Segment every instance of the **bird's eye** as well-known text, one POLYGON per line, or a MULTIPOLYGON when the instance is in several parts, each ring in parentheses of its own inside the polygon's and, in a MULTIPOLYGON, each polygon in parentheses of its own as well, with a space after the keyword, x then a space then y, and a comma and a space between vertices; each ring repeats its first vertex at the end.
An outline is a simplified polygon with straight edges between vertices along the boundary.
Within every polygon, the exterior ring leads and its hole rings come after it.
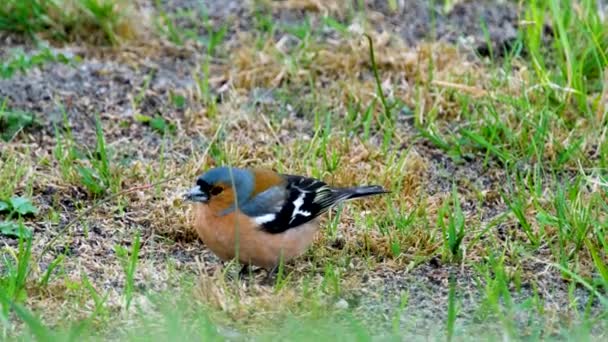
POLYGON ((215 186, 211 188, 210 193, 213 196, 219 195, 224 189, 220 186, 215 186))

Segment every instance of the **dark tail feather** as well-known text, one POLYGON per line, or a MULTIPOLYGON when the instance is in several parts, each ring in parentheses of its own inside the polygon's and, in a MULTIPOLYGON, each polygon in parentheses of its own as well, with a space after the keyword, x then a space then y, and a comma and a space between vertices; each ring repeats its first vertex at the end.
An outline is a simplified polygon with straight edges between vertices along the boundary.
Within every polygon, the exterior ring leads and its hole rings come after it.
POLYGON ((390 193, 390 191, 386 190, 380 186, 361 186, 359 187, 341 188, 335 190, 339 197, 343 197, 345 201, 348 200, 360 198, 375 195, 390 193))

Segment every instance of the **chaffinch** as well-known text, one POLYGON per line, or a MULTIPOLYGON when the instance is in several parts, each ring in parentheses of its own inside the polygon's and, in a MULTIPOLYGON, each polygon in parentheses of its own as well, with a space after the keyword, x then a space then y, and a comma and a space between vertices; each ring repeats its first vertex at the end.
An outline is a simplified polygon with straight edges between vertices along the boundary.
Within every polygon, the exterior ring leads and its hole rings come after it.
POLYGON ((341 188, 333 188, 319 180, 301 176, 281 174, 265 169, 245 169, 225 167, 219 167, 210 170, 197 178, 195 186, 184 196, 187 200, 195 202, 195 227, 199 236, 209 249, 225 262, 236 258, 243 265, 242 274, 252 265, 259 266, 267 270, 269 276, 274 273, 280 261, 286 262, 302 254, 312 242, 318 227, 318 217, 340 202, 368 196, 387 193, 381 186, 365 186, 341 188))

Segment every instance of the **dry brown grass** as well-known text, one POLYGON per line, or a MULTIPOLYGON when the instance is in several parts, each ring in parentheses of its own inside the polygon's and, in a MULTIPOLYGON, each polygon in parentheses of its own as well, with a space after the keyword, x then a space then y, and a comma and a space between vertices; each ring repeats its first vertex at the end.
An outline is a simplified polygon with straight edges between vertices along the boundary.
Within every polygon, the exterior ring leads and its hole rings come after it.
MULTIPOLYGON (((299 51, 297 48, 287 51, 280 37, 276 41, 268 40, 260 51, 243 43, 233 54, 225 77, 235 89, 252 89, 256 87, 275 88, 285 84, 292 86, 307 86, 310 79, 314 80, 314 87, 329 92, 328 100, 333 100, 332 107, 341 102, 342 106, 349 100, 365 103, 376 97, 376 85, 371 73, 368 41, 361 35, 354 31, 348 39, 322 43, 310 42, 307 48, 299 51)), ((429 91, 432 85, 442 88, 447 87, 479 96, 486 94, 480 86, 483 74, 475 63, 469 62, 467 56, 460 53, 454 47, 438 43, 421 45, 415 48, 409 48, 397 38, 385 32, 380 34, 372 34, 377 66, 381 74, 384 89, 388 97, 399 99, 414 107, 416 101, 425 101, 420 106, 427 109, 429 105, 441 105, 438 100, 444 101, 445 97, 436 95, 438 90, 429 91), (423 98, 416 97, 416 91, 419 87, 426 90, 423 98), (434 74, 433 81, 427 71, 432 69, 434 74), (473 85, 461 84, 466 79, 473 85)), ((447 115, 456 111, 446 108, 441 111, 447 115)), ((242 41, 249 41, 250 37, 244 36, 242 41)))
POLYGON ((333 0, 324 1, 318 0, 286 0, 288 1, 272 2, 271 5, 274 9, 280 9, 295 10, 315 12, 325 15, 330 15, 340 17, 344 15, 347 10, 347 1, 333 0))

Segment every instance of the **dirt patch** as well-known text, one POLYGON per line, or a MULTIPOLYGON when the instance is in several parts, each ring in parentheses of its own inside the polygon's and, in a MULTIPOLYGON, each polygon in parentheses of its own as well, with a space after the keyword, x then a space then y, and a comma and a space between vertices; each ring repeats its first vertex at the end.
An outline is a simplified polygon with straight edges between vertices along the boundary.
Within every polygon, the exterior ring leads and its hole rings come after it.
MULTIPOLYGON (((161 115, 173 117, 181 111, 172 104, 170 96, 174 94, 186 94, 192 91, 194 85, 193 72, 196 62, 196 56, 176 56, 172 53, 151 57, 145 54, 145 50, 137 50, 106 54, 100 58, 90 56, 88 51, 80 49, 76 51, 67 48, 56 52, 69 56, 79 56, 83 60, 72 65, 53 63, 31 70, 25 74, 18 74, 9 79, 0 80, 0 97, 6 100, 7 108, 17 108, 34 113, 45 126, 44 134, 54 135, 53 124, 62 124, 64 112, 78 138, 84 136, 85 130, 89 137, 94 137, 90 130, 94 125, 94 115, 132 122, 135 114, 141 114, 150 116, 161 115), (139 58, 138 63, 128 63, 139 58)), ((195 103, 185 103, 179 107, 197 108, 195 103)))
MULTIPOLYGON (((464 336, 486 336, 491 332, 500 335, 502 330, 500 319, 496 316, 494 324, 487 324, 491 306, 495 304, 487 296, 487 291, 491 285, 474 269, 457 265, 443 264, 436 259, 409 270, 377 270, 370 278, 364 277, 362 289, 351 292, 349 300, 362 315, 375 322, 380 321, 387 325, 378 329, 380 334, 391 329, 391 325, 398 324, 401 330, 409 336, 425 339, 436 338, 438 333, 445 330, 447 322, 449 283, 450 276, 454 278, 457 309, 458 334, 464 336), (378 317, 385 318, 378 321, 378 317)), ((602 304, 581 286, 572 286, 563 280, 554 272, 549 272, 546 266, 545 271, 536 277, 541 288, 534 288, 531 283, 525 281, 517 287, 513 283, 509 284, 511 313, 504 314, 513 318, 516 325, 517 331, 531 333, 535 331, 545 336, 558 336, 563 325, 576 325, 578 321, 565 318, 585 311, 588 305, 594 316, 604 311, 602 304), (517 308, 542 303, 543 313, 531 311, 522 312, 517 308), (577 298, 576 306, 572 306, 568 291, 577 298)))
POLYGON ((441 2, 436 2, 434 7, 430 7, 432 2, 428 1, 404 0, 402 5, 395 12, 389 8, 386 1, 366 1, 366 9, 377 13, 373 20, 377 27, 397 33, 409 44, 414 45, 423 40, 435 39, 461 45, 474 52, 487 56, 491 48, 496 56, 501 55, 515 40, 517 36, 518 12, 517 6, 513 3, 505 1, 459 1, 450 9, 446 9, 441 2))
MULTIPOLYGON (((385 30, 398 35, 412 47, 423 41, 432 39, 458 44, 485 57, 490 55, 490 48, 495 56, 501 56, 516 40, 519 11, 516 4, 508 1, 498 1, 477 0, 459 1, 451 8, 446 8, 438 0, 433 7, 430 1, 408 0, 398 1, 399 7, 395 10, 390 9, 387 1, 365 0, 363 9, 358 7, 361 2, 355 1, 355 9, 364 11, 376 30, 385 30)), ((353 14, 345 10, 344 3, 330 1, 323 3, 312 1, 270 1, 257 6, 248 1, 209 1, 203 6, 193 0, 164 0, 162 4, 163 9, 170 13, 176 13, 184 10, 208 14, 211 26, 227 25, 229 36, 241 32, 247 32, 263 24, 260 17, 266 13, 270 13, 276 34, 282 35, 287 27, 304 24, 306 20, 311 20, 312 27, 319 25, 321 16, 329 14, 336 17, 345 24, 353 14)), ((194 21, 180 18, 175 21, 178 27, 197 31, 201 37, 207 36, 208 30, 197 27, 194 21)), ((324 38, 333 37, 329 35, 324 38)))

